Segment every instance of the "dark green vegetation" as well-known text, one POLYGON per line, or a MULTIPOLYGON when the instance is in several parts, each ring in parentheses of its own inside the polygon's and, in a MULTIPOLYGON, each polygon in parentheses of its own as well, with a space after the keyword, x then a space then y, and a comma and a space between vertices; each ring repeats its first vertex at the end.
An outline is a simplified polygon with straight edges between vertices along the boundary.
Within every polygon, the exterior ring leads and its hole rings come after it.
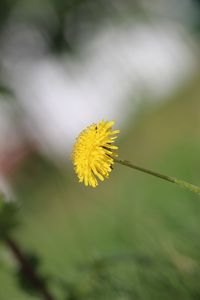
MULTIPOLYGON (((49 288, 59 299, 180 299, 200 299, 200 197, 174 185, 119 165, 114 168, 110 178, 96 189, 86 188, 78 183, 70 165, 61 172, 39 158, 35 157, 25 165, 16 183, 19 199, 22 203, 20 211, 23 223, 14 234, 15 238, 32 257, 43 277, 48 280, 49 288)), ((140 165, 187 180, 200 186, 200 106, 198 80, 194 80, 181 93, 174 95, 173 99, 148 112, 141 114, 137 122, 121 130, 120 156, 140 165)), ((24 300, 39 299, 31 289, 25 288, 25 283, 17 272, 16 265, 2 244, 0 251, 0 300, 24 300), (20 283, 24 290, 19 288, 20 283), (31 293, 26 293, 25 289, 31 293)))

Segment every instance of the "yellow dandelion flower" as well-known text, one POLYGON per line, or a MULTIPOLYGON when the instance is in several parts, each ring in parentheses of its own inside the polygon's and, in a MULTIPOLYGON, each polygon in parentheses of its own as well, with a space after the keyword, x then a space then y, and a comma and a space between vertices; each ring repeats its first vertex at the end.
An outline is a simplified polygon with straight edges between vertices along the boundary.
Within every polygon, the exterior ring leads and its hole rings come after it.
POLYGON ((117 153, 114 151, 119 148, 113 144, 120 130, 112 130, 112 126, 114 125, 115 121, 102 121, 97 124, 93 124, 89 126, 84 130, 80 134, 77 139, 73 149, 72 155, 72 159, 74 164, 75 171, 79 179, 79 182, 83 182, 87 186, 89 185, 95 188, 98 184, 97 178, 103 181, 104 179, 109 177, 109 174, 112 170, 112 166, 114 163, 113 157, 117 157, 117 153))

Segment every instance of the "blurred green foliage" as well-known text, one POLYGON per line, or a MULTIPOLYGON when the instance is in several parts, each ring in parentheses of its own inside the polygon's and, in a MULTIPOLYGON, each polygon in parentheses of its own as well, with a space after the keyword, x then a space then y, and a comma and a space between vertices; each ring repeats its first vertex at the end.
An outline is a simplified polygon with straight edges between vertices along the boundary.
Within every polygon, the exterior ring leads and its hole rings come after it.
MULTIPOLYGON (((48 36, 48 41, 49 51, 55 54, 59 54, 63 52, 71 52, 76 50, 76 46, 86 33, 91 32, 104 21, 106 17, 108 18, 113 17, 117 13, 113 1, 109 0, 96 0, 95 2, 91 0, 46 0, 42 2, 33 0, 29 1, 13 0, 15 1, 7 0, 1 0, 0 7, 0 36, 8 22, 13 16, 15 22, 17 22, 28 25, 34 24, 44 35, 44 39, 48 36), (49 21, 52 17, 52 22, 49 21)), ((136 13, 139 9, 138 1, 125 0, 121 7, 127 12, 131 9, 132 13, 136 13)))
POLYGON ((17 204, 14 202, 5 202, 4 197, 5 196, 0 196, 0 240, 3 239, 5 239, 10 233, 12 231, 17 228, 20 223, 18 212, 19 208, 17 204))

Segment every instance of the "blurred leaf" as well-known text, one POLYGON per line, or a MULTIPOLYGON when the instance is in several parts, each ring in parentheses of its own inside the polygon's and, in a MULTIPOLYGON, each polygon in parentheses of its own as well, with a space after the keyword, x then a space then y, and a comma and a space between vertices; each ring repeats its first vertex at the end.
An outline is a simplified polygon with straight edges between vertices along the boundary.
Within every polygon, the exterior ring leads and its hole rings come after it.
POLYGON ((14 202, 4 202, 3 197, 4 196, 1 196, 0 205, 0 239, 3 239, 7 237, 11 231, 19 225, 18 211, 19 209, 18 205, 14 202))
MULTIPOLYGON (((21 289, 23 289, 26 293, 33 294, 38 294, 38 291, 35 286, 35 282, 30 280, 29 276, 28 278, 26 270, 24 271, 23 267, 21 265, 17 271, 17 277, 18 283, 21 289)), ((26 253, 26 255, 25 256, 28 263, 31 267, 34 273, 36 274, 40 274, 39 277, 42 282, 46 285, 47 280, 48 282, 48 277, 46 276, 41 276, 39 269, 41 260, 39 256, 34 253, 26 253)))
POLYGON ((13 93, 10 88, 0 83, 0 95, 7 96, 12 96, 13 94, 13 93))

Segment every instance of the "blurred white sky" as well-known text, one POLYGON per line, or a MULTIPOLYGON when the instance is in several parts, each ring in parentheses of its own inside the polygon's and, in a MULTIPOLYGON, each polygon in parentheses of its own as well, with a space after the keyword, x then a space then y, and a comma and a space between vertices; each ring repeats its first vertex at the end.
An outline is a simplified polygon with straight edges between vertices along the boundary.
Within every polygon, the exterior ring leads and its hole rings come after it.
MULTIPOLYGON (((68 159, 74 139, 83 128, 91 123, 104 119, 116 119, 116 128, 126 123, 127 116, 135 110, 144 97, 149 100, 161 100, 175 88, 189 78, 194 71, 197 64, 197 59, 194 53, 195 46, 187 33, 183 28, 172 23, 163 22, 146 24, 133 22, 119 25, 108 23, 94 36, 89 38, 82 47, 78 57, 63 56, 59 59, 48 55, 34 56, 33 50, 30 57, 24 56, 16 59, 15 55, 24 47, 20 36, 24 36, 20 30, 18 42, 17 31, 15 37, 15 51, 4 53, 4 65, 9 83, 11 83, 18 100, 25 113, 22 122, 26 131, 37 143, 42 151, 51 156, 68 159)), ((1 126, 4 122, 5 112, 2 106, 0 113, 0 141, 3 145, 5 137, 15 135, 16 129, 11 126, 7 126, 6 130, 11 132, 4 132, 5 128, 1 126)), ((24 28, 25 31, 29 30, 29 38, 34 46, 34 38, 37 37, 37 48, 44 48, 43 41, 40 45, 35 29, 24 28)), ((5 49, 9 47, 9 43, 13 43, 12 38, 6 41, 5 49)))

